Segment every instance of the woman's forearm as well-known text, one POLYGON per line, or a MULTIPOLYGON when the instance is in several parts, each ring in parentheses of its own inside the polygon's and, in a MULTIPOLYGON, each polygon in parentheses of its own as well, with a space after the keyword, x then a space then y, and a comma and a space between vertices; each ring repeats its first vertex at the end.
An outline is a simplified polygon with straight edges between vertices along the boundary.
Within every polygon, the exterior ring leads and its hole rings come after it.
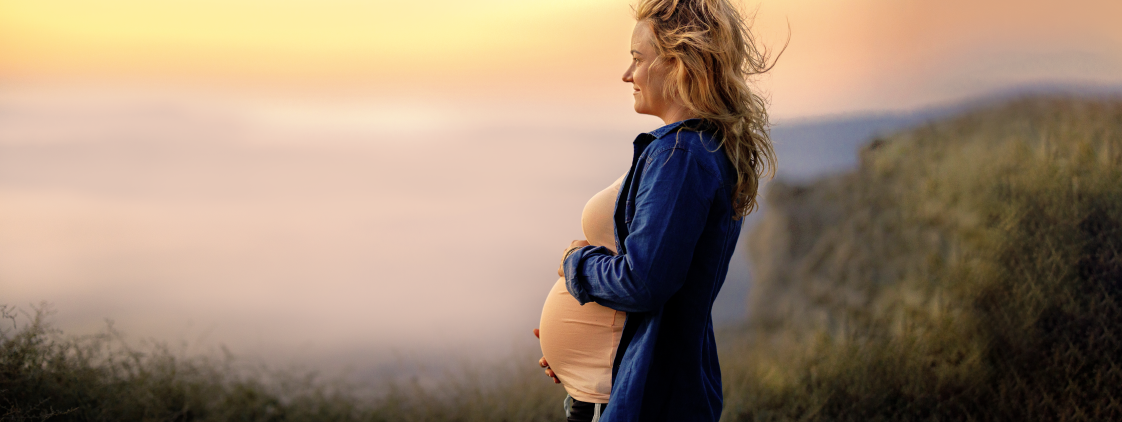
POLYGON ((719 184, 717 177, 698 165, 686 149, 671 148, 651 155, 643 172, 636 196, 634 217, 630 223, 630 233, 624 241, 621 255, 613 255, 604 247, 583 247, 571 253, 563 262, 568 291, 582 304, 593 301, 613 309, 628 312, 644 312, 658 309, 683 285, 692 258, 695 245, 705 225, 710 204, 719 184))

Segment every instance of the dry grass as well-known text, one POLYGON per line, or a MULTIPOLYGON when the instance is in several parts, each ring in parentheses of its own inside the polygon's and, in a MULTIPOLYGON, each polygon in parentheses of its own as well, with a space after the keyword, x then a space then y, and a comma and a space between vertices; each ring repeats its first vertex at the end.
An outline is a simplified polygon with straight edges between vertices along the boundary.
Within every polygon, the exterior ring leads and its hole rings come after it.
POLYGON ((462 366, 457 370, 447 372, 436 387, 422 387, 418 380, 388 381, 380 388, 384 393, 371 398, 368 387, 339 380, 324 380, 311 373, 277 371, 229 357, 179 356, 162 343, 131 346, 111 326, 95 337, 69 337, 49 327, 44 310, 18 315, 10 307, 2 307, 4 328, 0 330, 0 421, 450 421, 554 421, 562 414, 561 405, 565 392, 542 375, 531 350, 518 353, 496 362, 462 366))
POLYGON ((1116 420, 1122 417, 1122 245, 1122 103, 1052 98, 1024 100, 873 141, 863 152, 859 170, 806 186, 774 186, 769 202, 775 206, 752 237, 753 265, 760 270, 751 301, 753 327, 740 331, 740 346, 728 350, 727 420, 1116 420))

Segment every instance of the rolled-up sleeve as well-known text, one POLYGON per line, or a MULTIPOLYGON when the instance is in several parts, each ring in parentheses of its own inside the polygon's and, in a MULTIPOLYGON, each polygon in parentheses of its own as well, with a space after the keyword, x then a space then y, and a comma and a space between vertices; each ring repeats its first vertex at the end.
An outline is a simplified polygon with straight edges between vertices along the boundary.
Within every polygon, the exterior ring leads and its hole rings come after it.
POLYGON ((686 148, 666 147, 647 156, 635 194, 634 217, 629 225, 630 233, 624 241, 624 253, 614 256, 608 248, 587 246, 570 254, 563 263, 567 289, 582 304, 592 301, 613 309, 628 312, 646 312, 660 308, 684 283, 692 260, 695 246, 703 231, 719 181, 717 175, 700 165, 686 148))

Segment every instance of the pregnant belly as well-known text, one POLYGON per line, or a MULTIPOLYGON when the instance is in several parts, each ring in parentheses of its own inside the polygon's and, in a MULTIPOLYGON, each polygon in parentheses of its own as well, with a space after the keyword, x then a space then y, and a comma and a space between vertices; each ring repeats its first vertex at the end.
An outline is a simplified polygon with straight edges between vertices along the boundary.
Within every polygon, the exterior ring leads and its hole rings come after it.
POLYGON ((543 307, 539 330, 541 348, 544 356, 571 396, 582 401, 599 403, 608 402, 611 385, 611 372, 615 351, 619 343, 626 314, 591 302, 581 306, 568 292, 563 278, 559 278, 548 295, 543 307))

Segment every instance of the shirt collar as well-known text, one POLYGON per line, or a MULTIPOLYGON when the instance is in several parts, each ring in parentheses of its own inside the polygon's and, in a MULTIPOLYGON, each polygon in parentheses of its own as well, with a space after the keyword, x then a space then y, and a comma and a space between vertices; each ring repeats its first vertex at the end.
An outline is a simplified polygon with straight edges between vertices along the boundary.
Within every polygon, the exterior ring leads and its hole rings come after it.
POLYGON ((689 119, 672 123, 658 128, 647 133, 655 139, 661 138, 668 133, 684 125, 688 128, 697 128, 701 125, 702 121, 701 119, 693 118, 694 119, 689 119))

